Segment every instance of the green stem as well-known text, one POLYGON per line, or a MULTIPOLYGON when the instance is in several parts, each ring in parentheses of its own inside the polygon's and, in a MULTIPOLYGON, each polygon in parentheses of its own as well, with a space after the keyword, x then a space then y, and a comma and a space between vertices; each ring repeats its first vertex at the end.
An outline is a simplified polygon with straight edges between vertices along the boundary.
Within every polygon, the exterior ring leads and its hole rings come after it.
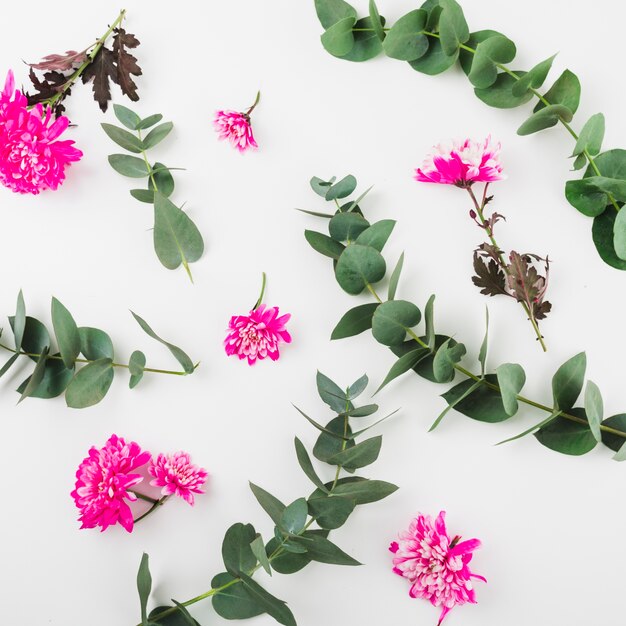
MULTIPOLYGON (((145 367, 143 372, 147 372, 181 376, 189 375, 183 371, 177 371, 145 367)), ((4 349, 14 354, 18 354, 22 356, 26 356, 38 359, 41 357, 41 354, 33 353, 22 351, 18 351, 5 345, 0 342, 0 348, 4 349)), ((78 358, 74 362, 88 364, 94 362, 93 360, 78 358)), ((112 367, 119 367, 128 369, 130 365, 112 362, 112 367)), ((47 359, 51 359, 62 360, 61 355, 47 355, 47 359)), ((194 370, 199 364, 199 363, 194 366, 194 370)))
POLYGON ((266 287, 266 281, 267 281, 265 272, 262 272, 262 282, 260 294, 252 310, 255 310, 262 304, 265 291, 266 287))
POLYGON ((260 101, 261 93, 259 90, 256 95, 255 101, 254 101, 252 106, 246 111, 245 115, 249 117, 260 101))
POLYGON ((46 100, 42 101, 42 104, 52 107, 63 98, 71 87, 93 61, 98 53, 104 45, 109 37, 113 32, 122 22, 127 11, 123 9, 104 35, 96 41, 86 60, 82 63, 68 79, 55 95, 46 100))
MULTIPOLYGON (((477 215, 494 248, 498 256, 500 266, 506 275, 510 277, 510 273, 500 248, 495 239, 492 228, 487 222, 484 216, 484 209, 486 205, 486 195, 489 184, 486 183, 484 190, 482 202, 479 203, 471 187, 466 187, 475 207, 477 215)), ((528 303, 518 299, 530 321, 539 342, 544 352, 548 352, 545 344, 544 339, 540 331, 536 320, 528 303)))
POLYGON ((144 519, 154 512, 158 508, 163 505, 168 498, 168 496, 164 496, 157 500, 136 492, 132 492, 140 499, 150 502, 152 502, 151 508, 134 520, 135 524, 144 519))
MULTIPOLYGON (((498 393, 502 393, 500 387, 496 384, 489 382, 482 376, 475 374, 458 364, 454 365, 454 369, 466 377, 482 384, 498 393)), ((551 414, 554 412, 554 408, 534 401, 521 395, 517 395, 516 398, 520 402, 551 414)), ((426 349, 434 356, 436 350, 431 348, 411 329, 407 329, 408 335, 415 340, 417 344, 426 349)), ((626 432, 603 425, 600 426, 601 431, 626 439, 626 432)), ((582 418, 562 411, 559 416, 574 422, 588 426, 588 422, 582 418)), ((382 302, 372 285, 368 283, 367 286, 368 290, 374 295, 378 302, 382 302)))

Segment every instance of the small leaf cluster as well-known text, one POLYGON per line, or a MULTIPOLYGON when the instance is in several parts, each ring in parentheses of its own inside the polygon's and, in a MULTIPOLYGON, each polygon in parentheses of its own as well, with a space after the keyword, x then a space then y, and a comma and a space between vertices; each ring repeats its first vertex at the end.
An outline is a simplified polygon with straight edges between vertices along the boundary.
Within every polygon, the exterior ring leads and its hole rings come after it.
POLYGON ((71 408, 86 408, 99 403, 109 391, 114 378, 115 368, 125 368, 130 372, 129 386, 132 390, 141 380, 146 372, 180 375, 192 374, 196 367, 186 353, 178 347, 161 339, 139 315, 131 313, 137 322, 150 337, 165 345, 182 367, 183 371, 158 370, 146 367, 146 355, 138 350, 133 352, 127 364, 115 363, 113 343, 108 333, 98 328, 78 326, 69 310, 56 298, 52 298, 51 311, 52 326, 56 340, 56 350, 53 346, 52 334, 41 320, 27 315, 23 296, 20 290, 14 316, 8 317, 13 334, 14 348, 0 342, 0 348, 13 353, 0 370, 0 377, 7 373, 20 357, 35 362, 33 372, 16 388, 20 396, 18 403, 28 397, 44 399, 55 398, 64 393, 67 406, 71 408))
POLYGON ((146 554, 142 558, 137 579, 142 620, 141 626, 153 626, 160 624, 167 626, 200 626, 185 608, 202 598, 211 597, 214 610, 225 619, 244 619, 266 614, 285 626, 295 626, 296 620, 286 603, 270 593, 252 577, 262 568, 267 574, 294 574, 313 562, 350 566, 361 564, 329 539, 330 532, 344 525, 356 507, 382 500, 397 490, 394 484, 357 475, 357 471, 373 463, 378 458, 382 442, 382 436, 359 438, 390 415, 368 425, 362 425, 364 420, 377 412, 379 407, 375 404, 356 406, 354 402, 368 387, 368 378, 365 374, 344 390, 322 373, 317 373, 317 389, 322 400, 336 415, 324 425, 297 409, 320 433, 310 453, 297 436, 294 443, 297 462, 314 489, 311 493, 285 504, 272 494, 259 486, 251 483, 250 487, 254 496, 274 525, 272 536, 264 539, 250 523, 235 523, 226 531, 222 544, 224 571, 213 577, 210 591, 185 603, 173 602, 172 606, 160 606, 148 612, 151 578, 146 554), (314 458, 324 464, 332 479, 326 479, 314 465, 314 458), (342 476, 344 470, 349 476, 342 476))
MULTIPOLYGON (((487 373, 488 332, 486 333, 478 357, 480 371, 474 374, 461 363, 467 352, 466 347, 451 336, 436 332, 434 313, 435 295, 429 298, 423 312, 417 305, 407 300, 397 299, 396 295, 404 261, 404 253, 400 257, 388 280, 386 301, 381 298, 377 289, 387 275, 387 263, 381 252, 395 224, 392 219, 369 223, 357 201, 336 204, 334 213, 305 211, 328 221, 328 235, 320 231, 305 230, 305 239, 318 253, 333 259, 335 279, 345 292, 355 296, 369 291, 375 302, 357 305, 344 314, 332 331, 331 340, 342 339, 370 331, 377 342, 389 348, 397 358, 377 391, 410 370, 433 383, 451 383, 460 375, 463 380, 441 395, 448 405, 434 422, 431 431, 452 410, 478 421, 490 423, 502 422, 516 415, 522 403, 548 413, 548 417, 513 439, 532 433, 542 445, 558 452, 571 455, 582 455, 591 451, 600 442, 616 452, 616 460, 626 460, 626 414, 620 414, 604 419, 602 398, 598 388, 591 380, 585 385, 586 358, 584 353, 577 354, 562 365, 552 379, 552 405, 544 405, 520 395, 526 381, 526 375, 521 365, 512 363, 500 364, 493 373, 487 373), (575 406, 584 387, 585 391, 583 406, 575 406), (420 332, 417 327, 423 319, 424 327, 420 332)), ((326 182, 315 176, 311 181, 312 190, 327 200, 323 191, 332 188, 335 179, 326 182)))
POLYGON ((200 259, 204 251, 204 241, 198 228, 185 212, 170 200, 175 188, 172 169, 159 162, 151 163, 148 159, 147 152, 167 137, 173 128, 173 122, 160 123, 163 117, 161 114, 154 114, 142 119, 133 111, 121 105, 114 105, 115 116, 124 128, 106 123, 100 125, 111 140, 131 154, 113 154, 108 157, 111 167, 121 175, 131 178, 147 180, 147 189, 133 189, 129 192, 136 200, 154 205, 154 218, 153 237, 154 249, 161 264, 172 271, 182 265, 192 280, 189 264, 200 259))
POLYGON ((456 0, 426 0, 419 9, 412 10, 387 29, 374 0, 369 1, 369 16, 359 19, 355 8, 343 0, 314 0, 318 16, 325 31, 321 38, 323 46, 330 54, 345 60, 365 62, 383 52, 389 57, 407 62, 414 70, 429 75, 439 74, 458 64, 471 82, 476 96, 490 107, 509 109, 523 105, 534 99, 536 103, 531 115, 518 129, 519 135, 529 135, 562 124, 576 142, 572 154, 574 171, 586 168, 582 179, 567 181, 565 197, 577 210, 593 219, 592 236, 599 255, 608 265, 626 271, 626 210, 622 209, 626 199, 626 150, 618 149, 601 152, 605 131, 605 119, 602 113, 593 114, 578 135, 570 124, 580 104, 581 86, 578 76, 566 68, 547 90, 541 91, 548 78, 556 54, 526 70, 510 69, 508 65, 515 59, 517 50, 513 41, 501 33, 490 29, 471 32, 461 7, 456 0))

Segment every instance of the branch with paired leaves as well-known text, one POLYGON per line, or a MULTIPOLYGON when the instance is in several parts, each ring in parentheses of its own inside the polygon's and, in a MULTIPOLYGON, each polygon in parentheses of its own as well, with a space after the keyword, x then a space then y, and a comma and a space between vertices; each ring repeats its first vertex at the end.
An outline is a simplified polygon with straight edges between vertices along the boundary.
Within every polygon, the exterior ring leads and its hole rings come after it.
POLYGON ((80 52, 70 50, 63 54, 51 54, 46 56, 38 63, 31 63, 29 77, 35 90, 32 94, 26 93, 29 105, 41 104, 45 107, 50 107, 57 117, 65 111, 64 101, 70 95, 72 87, 79 78, 85 84, 92 82, 94 99, 102 111, 106 112, 111 96, 111 82, 117 84, 123 93, 132 101, 139 101, 137 86, 132 78, 143 74, 136 57, 128 51, 137 48, 140 43, 134 34, 128 33, 121 26, 126 14, 126 10, 122 10, 114 22, 100 38, 80 52), (105 46, 111 35, 113 41, 111 49, 105 46), (43 72, 42 76, 36 75, 35 70, 43 72))
POLYGON ((266 613, 285 626, 296 626, 296 620, 285 602, 272 595, 253 578, 261 568, 268 574, 294 574, 313 562, 350 566, 361 564, 328 539, 330 532, 344 525, 357 506, 382 500, 397 490, 396 485, 355 475, 356 471, 375 462, 381 449, 382 436, 371 437, 357 442, 356 439, 394 413, 365 426, 361 426, 364 420, 377 412, 379 407, 374 403, 356 407, 354 402, 368 387, 368 379, 365 374, 345 390, 318 371, 317 387, 320 397, 336 415, 324 426, 297 409, 320 433, 312 450, 312 455, 326 466, 329 478, 322 478, 314 466, 310 455, 302 441, 296 437, 294 441, 297 460, 303 472, 315 488, 309 496, 303 496, 286 505, 269 492, 254 484, 249 484, 254 496, 274 524, 273 536, 266 541, 251 524, 236 523, 227 530, 222 543, 222 554, 225 571, 214 576, 210 590, 182 603, 172 600, 172 606, 159 606, 149 611, 148 605, 152 584, 147 555, 143 554, 137 578, 141 615, 141 626, 200 626, 185 608, 210 597, 215 613, 226 619, 246 619, 266 613), (343 470, 350 475, 342 476, 343 470))
POLYGON ((556 54, 525 71, 509 69, 516 55, 516 46, 509 38, 494 30, 470 31, 461 7, 455 0, 428 0, 418 9, 412 10, 388 29, 384 16, 380 16, 374 0, 369 1, 369 16, 359 19, 356 9, 343 0, 315 0, 317 14, 325 31, 321 37, 322 44, 332 55, 348 61, 366 61, 383 52, 391 58, 407 61, 414 70, 429 75, 440 74, 458 63, 473 85, 476 96, 489 106, 504 109, 515 108, 535 99, 536 105, 531 116, 518 129, 519 135, 529 135, 561 124, 576 142, 572 154, 574 170, 586 169, 582 179, 567 181, 565 192, 567 200, 584 215, 594 218, 592 232, 594 244, 604 262, 617 269, 626 270, 626 209, 621 209, 626 199, 626 150, 618 149, 601 152, 605 131, 605 120, 602 113, 593 114, 578 134, 570 124, 579 106, 581 91, 579 79, 571 70, 565 70, 546 92, 540 91, 548 77, 556 54))
POLYGON ((137 200, 154 205, 154 216, 153 239, 155 252, 162 265, 171 271, 183 265, 192 283, 193 280, 189 264, 200 259, 204 251, 204 241, 198 228, 185 212, 169 199, 176 187, 171 171, 179 168, 170 168, 159 162, 152 164, 148 158, 147 151, 159 144, 173 129, 173 122, 159 123, 163 116, 159 114, 154 114, 142 119, 133 111, 121 105, 114 105, 114 114, 125 128, 106 123, 101 125, 106 134, 118 145, 128 152, 141 155, 140 157, 124 154, 113 154, 108 157, 111 167, 123 176, 139 179, 147 179, 147 189, 133 189, 129 192, 137 200), (150 128, 146 135, 142 133, 150 128))
POLYGON ((47 399, 57 397, 64 393, 67 406, 71 408, 85 408, 99 403, 106 395, 113 381, 116 368, 128 369, 130 375, 129 386, 132 390, 141 380, 146 372, 182 376, 192 374, 197 367, 183 350, 159 337, 144 319, 135 313, 131 313, 144 332, 167 348, 182 367, 182 371, 159 369, 147 367, 145 354, 137 349, 132 353, 127 364, 115 362, 113 344, 109 335, 101 329, 90 327, 78 327, 72 315, 58 299, 52 298, 51 314, 57 349, 53 348, 51 334, 41 321, 27 315, 23 296, 21 290, 17 299, 16 314, 8 318, 14 338, 14 348, 0 342, 0 347, 13 354, 0 369, 0 378, 22 357, 35 362, 33 373, 19 385, 17 392, 21 395, 18 403, 28 397, 47 399))
POLYGON ((395 299, 404 261, 403 253, 389 277, 386 301, 375 287, 385 279, 388 267, 382 252, 396 222, 388 219, 370 223, 364 216, 360 206, 365 194, 352 201, 340 202, 356 190, 356 178, 348 176, 337 182, 335 178, 325 181, 315 176, 311 181, 311 188, 333 206, 334 212, 303 211, 328 221, 328 235, 318 231, 306 230, 305 237, 314 250, 333 260, 335 278, 344 292, 356 296, 368 291, 375 301, 354 307, 343 316, 332 332, 331 340, 346 338, 371 330, 374 339, 391 350, 398 358, 389 371, 378 391, 400 376, 412 370, 420 376, 434 383, 450 383, 459 375, 464 379, 441 395, 448 404, 432 425, 432 431, 452 409, 477 421, 491 423, 502 422, 513 417, 524 404, 548 414, 539 423, 507 441, 531 434, 543 445, 558 452, 571 455, 583 455, 601 443, 616 452, 615 460, 626 460, 626 413, 603 419, 603 401, 598 387, 591 380, 585 385, 586 357, 584 353, 577 354, 562 365, 552 378, 552 405, 546 405, 520 395, 527 378, 520 364, 505 363, 498 366, 492 374, 487 372, 488 336, 486 332, 478 356, 480 369, 476 374, 461 364, 467 348, 450 336, 436 333, 434 318, 434 294, 424 308, 424 333, 415 330, 422 320, 422 310, 411 301, 395 299), (575 406, 585 386, 583 406, 575 406))

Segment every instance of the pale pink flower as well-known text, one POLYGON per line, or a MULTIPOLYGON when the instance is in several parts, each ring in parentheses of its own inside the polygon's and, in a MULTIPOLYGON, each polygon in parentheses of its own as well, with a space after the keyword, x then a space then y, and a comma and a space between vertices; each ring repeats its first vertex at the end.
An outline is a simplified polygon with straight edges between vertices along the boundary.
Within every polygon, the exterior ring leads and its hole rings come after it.
POLYGON ((455 140, 450 147, 441 144, 434 147, 432 153, 427 156, 421 168, 416 169, 416 181, 454 185, 465 188, 476 182, 493 182, 505 179, 503 168, 499 161, 500 143, 493 144, 490 135, 481 144, 468 138, 461 142, 455 140))
POLYGON ((266 308, 266 305, 262 304, 245 315, 232 317, 229 323, 228 333, 224 343, 227 355, 238 355, 239 359, 247 359, 249 365, 254 365, 257 360, 262 360, 268 357, 275 362, 279 357, 279 346, 280 342, 291 343, 291 336, 285 327, 291 316, 287 314, 279 317, 279 307, 266 308))
POLYGON ((146 465, 151 459, 151 453, 142 450, 136 442, 127 443, 124 439, 113 434, 102 448, 91 447, 88 455, 81 463, 76 473, 75 489, 71 494, 80 513, 81 528, 92 528, 99 526, 102 531, 118 522, 130 533, 133 529, 133 515, 127 502, 135 502, 138 498, 130 489, 142 481, 143 477, 136 470, 146 465))
POLYGON ((161 487, 161 495, 166 496, 176 495, 182 498, 192 506, 194 503, 194 494, 200 494, 205 493, 201 488, 206 481, 208 474, 204 469, 192 463, 189 454, 181 451, 173 454, 159 454, 157 458, 152 460, 147 471, 155 478, 150 482, 150 486, 161 487))
POLYGON ((4 88, 0 96, 0 183, 17 193, 27 193, 36 194, 45 189, 56 190, 65 178, 65 168, 73 162, 80 160, 83 155, 81 151, 73 147, 74 141, 68 140, 57 140, 69 125, 68 117, 60 116, 54 121, 51 108, 44 109, 40 103, 28 110, 26 97, 15 86, 13 72, 9 71, 4 88))
POLYGON ((218 110, 214 122, 214 127, 219 136, 219 140, 227 140, 242 153, 249 149, 257 148, 258 146, 254 137, 249 114, 230 110, 218 110))
POLYGON ((429 516, 420 515, 412 521, 408 530, 401 533, 398 542, 393 542, 390 547, 393 557, 394 572, 411 582, 410 597, 428 599, 433 606, 442 608, 438 624, 439 626, 447 614, 454 606, 469 603, 477 603, 471 579, 476 578, 486 582, 485 578, 471 572, 468 565, 472 558, 472 552, 481 546, 480 541, 474 538, 460 543, 460 535, 451 540, 447 532, 445 522, 445 512, 441 511, 435 521, 429 516))

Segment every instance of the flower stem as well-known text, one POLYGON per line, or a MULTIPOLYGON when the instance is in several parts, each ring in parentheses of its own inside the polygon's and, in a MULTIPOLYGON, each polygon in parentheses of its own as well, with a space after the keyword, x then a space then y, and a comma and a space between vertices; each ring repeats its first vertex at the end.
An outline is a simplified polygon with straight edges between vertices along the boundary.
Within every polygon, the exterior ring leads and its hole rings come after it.
POLYGON ((259 90, 256 95, 255 101, 253 103, 251 107, 247 110, 245 114, 246 116, 250 116, 253 111, 259 103, 260 101, 261 93, 259 90))
MULTIPOLYGON (((144 367, 144 372, 182 376, 189 375, 184 371, 178 371, 144 367)), ((22 351, 18 351, 5 345, 0 342, 0 348, 21 356, 26 356, 38 359, 41 357, 41 354, 33 353, 22 351)), ((119 367, 128 369, 129 365, 120 363, 112 362, 111 367, 119 367)), ((93 360, 78 358, 74 362, 88 364, 94 362, 93 360)), ((47 355, 47 359, 63 360, 60 355, 47 355)), ((194 365, 194 369, 198 367, 199 363, 194 365)))
POLYGON ((158 508, 163 505, 168 498, 168 496, 164 496, 157 500, 146 495, 135 492, 131 490, 131 493, 133 493, 140 499, 146 501, 153 503, 152 504, 151 508, 134 520, 134 524, 135 524, 144 519, 154 512, 158 508))
POLYGON ((262 282, 260 294, 255 304, 251 310, 255 310, 262 304, 267 282, 266 273, 262 271, 262 282))
MULTIPOLYGON (((484 189, 482 201, 479 203, 471 187, 466 188, 473 202, 478 217, 483 228, 487 234, 498 257, 500 267, 508 277, 510 274, 507 263, 506 263, 501 250, 495 239, 491 225, 487 221, 484 216, 484 210, 487 203, 487 190, 490 183, 486 183, 484 189)), ((544 352, 548 351, 534 315, 528 303, 518 299, 530 321, 539 342, 544 352)))
POLYGON ((66 93, 71 87, 81 76, 87 68, 94 60, 96 56, 116 28, 120 25, 124 18, 127 10, 124 8, 102 37, 97 40, 87 58, 74 72, 62 86, 55 95, 46 100, 42 101, 42 104, 52 107, 65 97, 66 93))
MULTIPOLYGON (((454 364, 454 369, 466 377, 482 384, 496 392, 501 393, 499 385, 490 382, 484 378, 484 376, 475 374, 458 364, 454 364)), ((549 413, 554 413, 554 408, 532 400, 521 395, 515 396, 519 402, 549 413)), ((416 341, 419 346, 428 350, 433 356, 436 352, 436 348, 431 348, 411 329, 406 329, 409 336, 416 341)), ((573 422, 581 424, 588 425, 588 422, 583 418, 564 412, 560 412, 558 416, 573 422)), ((601 431, 610 434, 626 439, 626 432, 600 424, 601 431)), ((366 288, 374 295, 378 302, 382 301, 372 285, 368 283, 366 288)))

